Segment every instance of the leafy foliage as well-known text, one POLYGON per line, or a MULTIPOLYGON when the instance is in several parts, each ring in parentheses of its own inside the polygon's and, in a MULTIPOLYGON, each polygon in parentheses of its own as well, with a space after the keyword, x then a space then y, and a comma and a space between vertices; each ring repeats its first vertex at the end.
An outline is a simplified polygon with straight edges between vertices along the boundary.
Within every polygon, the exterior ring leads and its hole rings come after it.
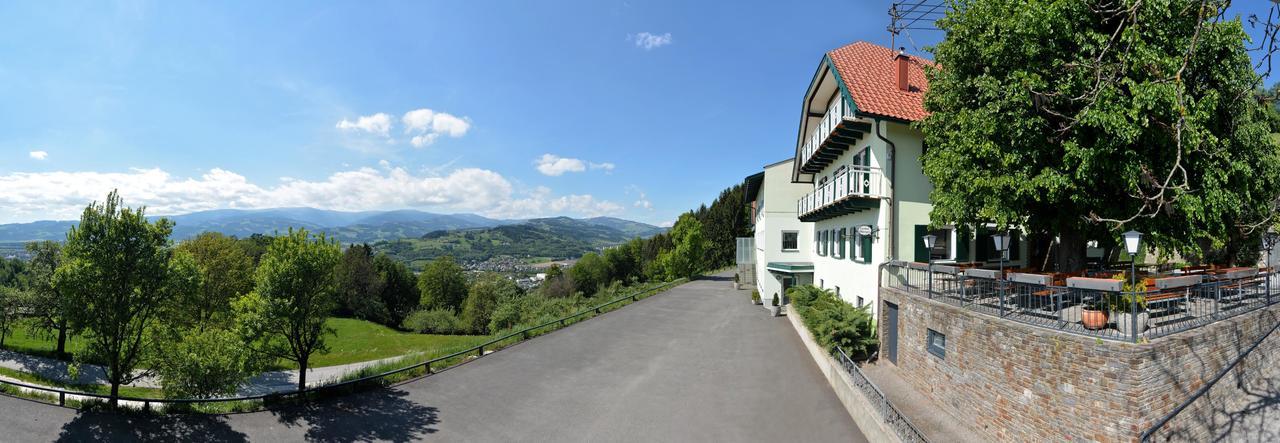
POLYGON ((178 315, 188 316, 185 322, 193 325, 230 324, 231 301, 253 290, 254 261, 236 239, 212 232, 205 232, 181 243, 176 248, 179 253, 188 255, 192 259, 199 278, 196 290, 179 293, 181 309, 177 310, 178 315))
POLYGON ((501 302, 518 298, 523 294, 521 288, 508 278, 492 273, 487 273, 476 279, 471 286, 462 310, 461 321, 467 330, 473 333, 482 334, 487 333, 493 312, 501 302))
POLYGON ((291 230, 288 234, 276 237, 263 257, 255 275, 256 290, 234 303, 242 334, 248 338, 255 351, 273 358, 283 358, 297 363, 299 367, 298 389, 306 387, 306 372, 311 354, 327 350, 324 338, 333 331, 325 326, 325 321, 336 305, 336 297, 333 271, 340 259, 340 247, 321 234, 313 238, 304 230, 291 230))
POLYGON ((71 311, 73 323, 85 331, 89 339, 82 357, 104 363, 114 406, 121 384, 130 383, 142 375, 134 371, 146 358, 150 349, 150 329, 164 306, 175 298, 174 283, 181 282, 182 278, 173 278, 170 267, 171 250, 168 240, 172 225, 165 218, 152 223, 147 220, 141 207, 136 210, 124 207, 117 193, 113 191, 103 203, 95 203, 86 208, 78 225, 69 231, 64 249, 64 261, 54 275, 54 285, 63 296, 68 297, 76 308, 71 311))
POLYGON ((38 320, 32 326, 40 333, 56 333, 57 337, 56 354, 65 356, 67 336, 71 331, 70 317, 75 306, 73 297, 65 297, 54 284, 55 273, 62 262, 62 245, 52 241, 41 241, 26 244, 26 248, 32 257, 27 269, 29 274, 27 295, 24 302, 25 306, 38 320))
POLYGON ((174 330, 160 339, 161 352, 151 361, 152 368, 160 378, 165 396, 169 398, 210 398, 233 395, 246 379, 263 367, 263 361, 257 359, 236 331, 230 328, 185 328, 174 330))
POLYGON ((418 284, 421 295, 421 307, 428 310, 439 309, 446 309, 454 312, 458 312, 467 295, 467 281, 463 270, 450 255, 434 259, 420 274, 418 284))
POLYGON ((786 295, 803 320, 805 325, 813 334, 816 341, 830 352, 835 352, 837 345, 854 357, 868 355, 878 345, 873 317, 867 307, 855 307, 837 296, 833 292, 810 285, 791 287, 786 295))
POLYGON ((925 136, 924 171, 933 184, 931 221, 936 224, 997 223, 1002 226, 1017 225, 1060 236, 1059 266, 1068 271, 1082 268, 1085 240, 1113 241, 1113 231, 1134 229, 1148 233, 1149 244, 1195 256, 1214 248, 1239 248, 1254 241, 1249 225, 1267 218, 1280 188, 1280 154, 1253 90, 1258 81, 1244 47, 1246 37, 1239 19, 1220 18, 1225 3, 1192 0, 1122 1, 1106 9, 1092 2, 985 0, 960 2, 937 24, 948 35, 933 51, 941 68, 928 69, 929 89, 924 105, 932 114, 920 124, 925 136))
POLYGON ((385 252, 397 259, 414 265, 448 255, 462 261, 481 261, 498 256, 571 258, 625 242, 636 235, 651 235, 661 232, 661 228, 640 229, 632 225, 602 224, 596 219, 578 220, 566 217, 531 219, 523 223, 493 227, 430 232, 420 238, 383 241, 374 244, 375 249, 385 252))
POLYGON ((452 311, 448 309, 422 309, 414 312, 407 317, 402 326, 406 329, 425 334, 462 334, 468 332, 468 326, 452 311))
POLYGON ((381 297, 386 282, 375 267, 372 247, 365 245, 352 245, 345 250, 336 270, 336 282, 339 302, 336 314, 363 319, 385 324, 390 321, 390 312, 381 297))
POLYGON ((608 265, 604 259, 598 254, 592 252, 584 255, 570 268, 569 273, 576 286, 588 294, 593 294, 603 285, 608 285, 610 278, 608 265))
POLYGON ((671 237, 674 243, 674 248, 659 255, 657 261, 662 270, 664 276, 669 280, 680 278, 694 278, 705 269, 704 255, 705 243, 703 235, 703 225, 691 214, 686 214, 681 216, 671 231, 671 237))
POLYGON ((379 254, 374 259, 374 267, 379 276, 384 283, 379 297, 386 308, 388 316, 387 325, 400 325, 407 316, 417 308, 420 302, 421 296, 417 286, 417 279, 405 264, 397 262, 385 254, 379 254))

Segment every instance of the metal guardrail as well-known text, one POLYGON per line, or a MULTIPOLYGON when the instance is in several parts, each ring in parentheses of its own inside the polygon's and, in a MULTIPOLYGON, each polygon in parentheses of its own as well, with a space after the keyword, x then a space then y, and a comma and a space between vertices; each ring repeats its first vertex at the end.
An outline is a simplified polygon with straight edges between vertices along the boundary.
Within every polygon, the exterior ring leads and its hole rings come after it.
POLYGON ((1152 436, 1204 395, 1237 366, 1246 357, 1251 353, 1274 332, 1280 328, 1280 321, 1242 352, 1221 370, 1215 376, 1202 386, 1186 400, 1164 416, 1152 426, 1140 435, 1140 441, 1145 442, 1151 441, 1152 436))
MULTIPOLYGON (((309 395, 318 395, 370 385, 392 376, 416 369, 425 369, 425 375, 435 374, 435 370, 449 367, 433 368, 432 365, 475 354, 475 358, 483 357, 487 346, 492 352, 494 345, 519 336, 521 341, 528 339, 531 333, 555 325, 562 328, 571 320, 591 314, 600 314, 602 310, 619 303, 630 302, 661 292, 688 281, 687 279, 680 279, 622 296, 615 299, 542 324, 515 331, 473 347, 397 369, 341 382, 298 390, 248 396, 201 399, 162 399, 115 396, 116 401, 142 404, 144 410, 150 410, 153 405, 188 405, 261 401, 268 403, 293 399, 304 399, 309 395)), ((58 398, 57 405, 66 406, 68 396, 107 401, 113 399, 110 395, 62 389, 0 379, 0 386, 11 386, 58 398)), ((0 395, 13 395, 1 391, 0 395)))
POLYGON ((879 388, 865 376, 843 349, 837 346, 835 356, 850 376, 854 384, 880 413, 880 418, 891 427, 903 442, 913 442, 928 443, 928 439, 923 434, 912 422, 893 405, 879 388))

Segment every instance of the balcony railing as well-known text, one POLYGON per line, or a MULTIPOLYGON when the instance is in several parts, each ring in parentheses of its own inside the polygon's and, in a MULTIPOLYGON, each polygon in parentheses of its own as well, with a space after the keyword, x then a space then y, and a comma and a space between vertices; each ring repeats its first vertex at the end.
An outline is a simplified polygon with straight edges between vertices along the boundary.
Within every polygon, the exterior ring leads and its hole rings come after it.
POLYGON ((823 146, 837 129, 848 119, 852 121, 855 114, 854 110, 847 105, 843 99, 836 99, 829 107, 821 122, 809 135, 802 147, 800 154, 800 165, 806 165, 823 146))
POLYGON ((1124 281, 1111 278, 1069 277, 1011 272, 1002 278, 997 270, 962 268, 950 265, 907 262, 890 262, 884 268, 882 285, 971 310, 1047 329, 1110 340, 1137 342, 1141 339, 1152 339, 1200 327, 1223 319, 1269 306, 1280 301, 1280 281, 1269 268, 1233 268, 1212 274, 1146 278, 1137 291, 1124 290, 1124 281))
MULTIPOLYGON (((847 168, 835 176, 833 180, 816 187, 814 191, 799 199, 797 206, 797 214, 802 218, 840 205, 851 199, 874 199, 877 206, 879 198, 883 196, 884 184, 884 178, 879 168, 863 166, 853 166, 847 168)), ((860 209, 869 209, 869 205, 860 209)))

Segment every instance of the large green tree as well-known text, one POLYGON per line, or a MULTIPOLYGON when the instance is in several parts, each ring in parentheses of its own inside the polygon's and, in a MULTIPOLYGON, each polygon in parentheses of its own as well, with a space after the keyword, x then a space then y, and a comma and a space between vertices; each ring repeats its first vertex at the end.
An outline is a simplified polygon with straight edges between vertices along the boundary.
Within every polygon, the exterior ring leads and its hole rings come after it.
POLYGON ((703 226, 693 214, 687 213, 680 216, 670 232, 670 236, 674 245, 672 249, 661 253, 657 258, 657 262, 667 279, 688 278, 695 277, 705 270, 704 256, 705 240, 703 234, 703 226))
POLYGON ((56 345, 55 352, 60 355, 66 355, 66 344, 70 328, 70 317, 74 299, 70 297, 65 297, 54 284, 55 273, 62 262, 62 245, 53 241, 40 241, 26 244, 26 249, 31 256, 28 268, 29 277, 28 284, 29 289, 25 298, 25 304, 36 320, 32 325, 37 332, 56 335, 56 345))
POLYGON ((72 322, 85 332, 87 340, 82 359, 104 363, 111 390, 110 401, 113 406, 117 403, 120 385, 130 383, 144 375, 144 371, 135 371, 151 352, 151 331, 164 307, 174 298, 174 285, 184 280, 171 274, 170 259, 173 253, 169 240, 173 224, 165 218, 153 222, 146 220, 144 208, 132 209, 124 207, 118 194, 113 191, 103 203, 96 202, 85 209, 77 226, 71 228, 63 248, 64 258, 54 277, 54 287, 76 307, 70 311, 72 322))
POLYGON ((345 250, 336 270, 337 286, 339 301, 339 314, 372 321, 388 325, 390 316, 388 309, 381 298, 382 291, 386 283, 375 267, 372 247, 366 244, 353 244, 345 250))
POLYGON ((958 2, 938 24, 947 37, 933 49, 939 66, 928 68, 929 87, 924 104, 931 113, 920 125, 925 135, 924 171, 933 184, 931 221, 935 224, 995 223, 1058 236, 1058 263, 1060 270, 1082 269, 1086 241, 1114 242, 1120 230, 1146 231, 1148 244, 1197 256, 1208 248, 1242 248, 1258 231, 1256 227, 1270 216, 1280 180, 1280 158, 1253 92, 1258 82, 1244 46, 1246 36, 1238 19, 1224 19, 1225 2, 1191 0, 1123 1, 975 0, 958 2))
POLYGON ((520 287, 507 277, 494 273, 485 273, 478 277, 470 287, 468 296, 463 306, 461 318, 462 322, 473 334, 487 334, 493 311, 501 304, 519 298, 522 294, 520 287))
POLYGON ((386 254, 378 254, 374 259, 374 267, 383 282, 380 297, 389 317, 388 324, 393 325, 400 325, 419 305, 421 298, 416 278, 407 266, 393 259, 386 254))
POLYGON ((288 234, 275 237, 262 258, 255 276, 256 290, 236 302, 235 307, 244 335, 250 338, 254 349, 263 355, 295 362, 299 366, 298 390, 305 389, 310 356, 327 350, 324 338, 334 332, 324 324, 336 305, 334 270, 341 257, 340 245, 320 234, 313 237, 304 229, 290 230, 288 234))
POLYGON ((254 266, 253 259, 245 251, 243 246, 235 239, 216 232, 205 232, 179 244, 177 250, 191 257, 200 277, 196 290, 180 294, 182 309, 179 314, 190 317, 185 321, 202 330, 213 324, 228 324, 232 301, 250 292, 253 288, 253 278, 254 266))
POLYGON ((607 263, 599 254, 592 252, 584 255, 576 261, 574 265, 569 269, 569 274, 578 288, 582 290, 588 295, 592 295, 596 293, 600 287, 609 284, 609 272, 607 263))
POLYGON ((439 309, 448 309, 458 313, 467 295, 468 288, 465 272, 451 256, 442 256, 429 263, 420 274, 418 283, 421 294, 421 308, 426 310, 439 309))

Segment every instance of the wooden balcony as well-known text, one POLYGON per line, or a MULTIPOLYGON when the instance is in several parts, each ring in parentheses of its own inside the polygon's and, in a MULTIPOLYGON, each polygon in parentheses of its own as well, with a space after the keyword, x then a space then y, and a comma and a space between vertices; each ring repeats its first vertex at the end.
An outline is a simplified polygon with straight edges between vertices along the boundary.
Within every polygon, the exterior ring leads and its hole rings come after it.
POLYGON ((812 222, 878 208, 885 189, 884 177, 879 168, 860 166, 851 166, 836 176, 834 180, 816 187, 814 191, 801 198, 797 204, 797 215, 802 222, 812 222))
POLYGON ((806 140, 800 151, 800 171, 804 173, 818 173, 835 161, 839 156, 857 144, 871 129, 870 123, 854 121, 855 111, 846 104, 844 100, 840 99, 833 102, 819 124, 806 140))

